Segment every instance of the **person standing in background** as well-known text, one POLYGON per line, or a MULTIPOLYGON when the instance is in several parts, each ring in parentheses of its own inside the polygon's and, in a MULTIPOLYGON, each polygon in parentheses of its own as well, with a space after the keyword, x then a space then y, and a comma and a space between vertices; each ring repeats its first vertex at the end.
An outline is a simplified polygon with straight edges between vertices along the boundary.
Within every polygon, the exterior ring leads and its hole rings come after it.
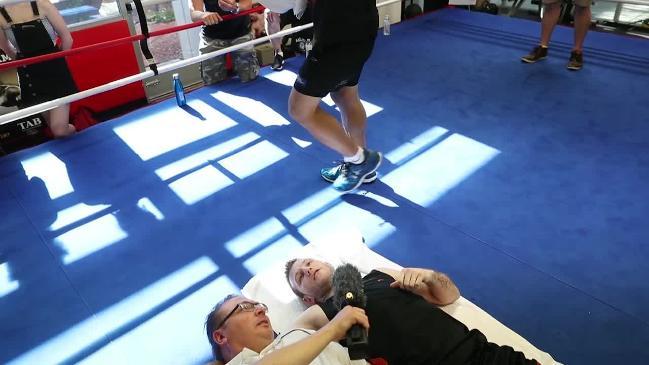
MULTIPOLYGON (((49 0, 38 0, 0 7, 0 25, 3 30, 0 34, 0 47, 11 59, 22 59, 71 49, 73 40, 65 22, 58 10, 49 0), (60 39, 60 48, 55 45, 57 34, 60 39)), ((18 76, 21 92, 19 107, 23 108, 66 96, 78 92, 77 88, 64 57, 29 65, 18 68, 18 76)), ((46 120, 52 133, 55 138, 65 137, 75 133, 76 129, 69 121, 69 103, 57 107, 45 113, 46 120)))

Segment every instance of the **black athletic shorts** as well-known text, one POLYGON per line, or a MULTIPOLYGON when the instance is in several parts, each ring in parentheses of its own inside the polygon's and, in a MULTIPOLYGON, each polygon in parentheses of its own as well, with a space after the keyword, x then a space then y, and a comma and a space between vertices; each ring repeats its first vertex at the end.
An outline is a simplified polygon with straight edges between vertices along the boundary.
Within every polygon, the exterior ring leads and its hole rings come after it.
POLYGON ((295 82, 294 87, 297 91, 308 96, 319 97, 323 97, 332 91, 336 91, 343 87, 357 85, 364 65, 369 58, 374 47, 375 37, 366 41, 328 46, 323 50, 315 48, 310 52, 308 57, 300 69, 299 74, 295 82))

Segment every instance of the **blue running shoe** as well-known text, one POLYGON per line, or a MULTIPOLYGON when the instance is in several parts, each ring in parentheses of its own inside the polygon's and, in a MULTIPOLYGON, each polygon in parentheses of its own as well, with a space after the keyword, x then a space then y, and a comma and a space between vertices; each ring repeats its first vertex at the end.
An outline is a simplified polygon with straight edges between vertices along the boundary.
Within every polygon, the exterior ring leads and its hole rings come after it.
MULTIPOLYGON (((335 166, 324 168, 322 168, 320 172, 323 179, 328 182, 333 183, 339 175, 342 168, 343 162, 338 162, 335 166)), ((378 176, 377 172, 375 171, 366 176, 363 180, 363 183, 370 183, 376 180, 378 176)))
POLYGON ((359 164, 347 163, 342 165, 338 176, 333 183, 334 190, 335 189, 342 192, 348 192, 353 190, 362 184, 364 179, 369 175, 377 170, 382 161, 382 157, 381 153, 365 149, 363 150, 365 161, 359 164))

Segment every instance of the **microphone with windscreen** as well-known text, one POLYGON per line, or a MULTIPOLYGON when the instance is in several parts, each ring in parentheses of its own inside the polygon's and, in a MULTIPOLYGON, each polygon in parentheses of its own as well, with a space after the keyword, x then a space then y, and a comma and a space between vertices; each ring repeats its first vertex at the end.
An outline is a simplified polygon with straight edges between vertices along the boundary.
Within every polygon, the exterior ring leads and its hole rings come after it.
MULTIPOLYGON (((333 301, 335 307, 339 312, 344 306, 349 305, 361 308, 365 308, 367 298, 364 293, 361 275, 357 268, 350 264, 346 264, 339 267, 334 271, 332 283, 334 294, 333 301)), ((346 338, 346 345, 351 360, 365 359, 368 355, 369 348, 367 330, 359 324, 355 324, 348 330, 346 338)))

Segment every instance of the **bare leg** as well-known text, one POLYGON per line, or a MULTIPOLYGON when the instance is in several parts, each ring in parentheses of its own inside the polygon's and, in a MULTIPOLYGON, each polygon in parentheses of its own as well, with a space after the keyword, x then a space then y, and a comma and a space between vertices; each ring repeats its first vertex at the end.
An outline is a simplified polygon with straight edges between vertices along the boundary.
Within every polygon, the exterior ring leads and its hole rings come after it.
POLYGON ((366 147, 366 132, 367 116, 364 108, 360 100, 358 89, 358 85, 350 87, 344 87, 337 91, 331 93, 331 97, 340 110, 343 126, 347 134, 351 137, 355 144, 362 147, 366 147))
MULTIPOLYGON (((265 12, 265 23, 266 31, 267 35, 271 35, 276 33, 280 31, 280 15, 276 13, 270 12, 265 12)), ((275 53, 281 52, 281 48, 282 38, 277 38, 272 38, 271 43, 274 49, 275 53)))
POLYGON ((561 8, 560 2, 554 2, 556 3, 548 4, 544 5, 544 14, 542 20, 541 42, 540 42, 542 46, 547 47, 549 43, 551 36, 560 16, 561 8))
POLYGON ((320 98, 308 96, 292 89, 289 99, 289 114, 304 127, 320 142, 344 156, 354 156, 357 152, 359 147, 345 131, 335 118, 320 107, 320 98))
POLYGON ((69 124, 69 104, 66 104, 53 109, 48 112, 48 123, 54 137, 59 138, 66 137, 75 133, 76 129, 73 124, 69 124))
POLYGON ((590 7, 584 7, 576 5, 574 19, 575 23, 574 30, 574 46, 573 50, 581 53, 583 49, 583 44, 591 24, 591 11, 590 7))

